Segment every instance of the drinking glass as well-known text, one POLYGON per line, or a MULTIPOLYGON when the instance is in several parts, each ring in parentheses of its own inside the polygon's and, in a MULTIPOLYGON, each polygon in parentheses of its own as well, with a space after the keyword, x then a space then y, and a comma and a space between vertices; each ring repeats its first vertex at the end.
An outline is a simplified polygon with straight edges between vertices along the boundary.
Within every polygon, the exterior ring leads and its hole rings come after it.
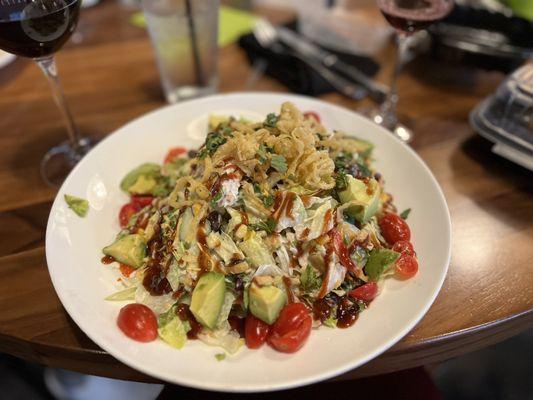
POLYGON ((389 93, 385 101, 380 108, 369 113, 372 120, 390 130, 400 139, 406 142, 412 141, 412 132, 398 121, 396 110, 398 101, 397 86, 397 79, 401 71, 407 48, 407 41, 409 36, 418 31, 426 28, 433 23, 445 17, 452 9, 454 4, 452 0, 377 0, 377 4, 385 18, 391 26, 395 28, 396 32, 397 51, 395 65, 393 71, 389 93))
POLYGON ((58 185, 66 175, 88 150, 90 146, 89 139, 81 137, 72 117, 64 96, 60 83, 54 58, 54 53, 59 50, 71 35, 75 28, 78 19, 81 0, 0 0, 0 49, 17 55, 34 59, 47 78, 51 87, 54 98, 60 110, 66 126, 69 140, 54 147, 47 152, 41 162, 41 173, 45 181, 51 185, 58 185), (60 163, 52 163, 52 159, 60 163))
POLYGON ((214 93, 218 83, 218 42, 218 18, 219 0, 142 0, 143 8, 155 53, 163 89, 168 102, 172 103, 182 100, 214 93))

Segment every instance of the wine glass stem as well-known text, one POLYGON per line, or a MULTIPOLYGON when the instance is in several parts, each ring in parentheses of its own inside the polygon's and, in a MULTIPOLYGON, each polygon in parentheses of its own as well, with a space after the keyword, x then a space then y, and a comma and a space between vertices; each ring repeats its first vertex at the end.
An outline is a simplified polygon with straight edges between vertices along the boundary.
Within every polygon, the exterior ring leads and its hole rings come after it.
POLYGON ((396 110, 398 101, 397 86, 397 80, 402 70, 407 49, 407 36, 398 32, 396 35, 396 55, 394 68, 392 74, 389 92, 384 102, 381 106, 381 111, 380 113, 382 117, 383 125, 390 129, 394 129, 397 124, 397 119, 396 110))
POLYGON ((60 82, 57 70, 54 55, 45 57, 34 60, 41 69, 48 80, 49 83, 52 90, 54 99, 60 110, 67 130, 71 147, 76 153, 80 153, 81 139, 80 135, 69 108, 64 95, 60 82))

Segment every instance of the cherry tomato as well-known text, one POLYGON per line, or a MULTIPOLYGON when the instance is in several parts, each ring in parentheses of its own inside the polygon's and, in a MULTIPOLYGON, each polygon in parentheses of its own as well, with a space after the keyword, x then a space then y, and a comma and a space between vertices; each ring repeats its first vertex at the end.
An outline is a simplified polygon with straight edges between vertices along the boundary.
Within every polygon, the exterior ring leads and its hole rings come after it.
POLYGON ((411 242, 402 240, 395 243, 394 244, 392 248, 393 251, 403 254, 405 253, 411 255, 416 255, 414 248, 411 242))
MULTIPOLYGON (((269 345, 279 352, 292 353, 300 349, 305 343, 310 334, 312 325, 312 317, 309 314, 298 326, 284 334, 281 334, 274 330, 268 338, 269 345)), ((290 303, 294 305, 298 303, 290 303)))
POLYGON ((307 339, 310 333, 312 324, 312 318, 307 307, 301 303, 289 303, 281 311, 279 317, 271 328, 271 332, 267 339, 270 346, 281 352, 291 353, 296 351, 301 348, 307 339))
POLYGON ((270 325, 267 324, 253 315, 249 313, 246 318, 245 325, 245 342, 248 348, 252 349, 256 349, 260 347, 265 343, 270 330, 270 325))
POLYGON ((140 207, 141 208, 143 208, 147 206, 152 204, 154 197, 152 196, 146 195, 148 196, 132 196, 131 199, 131 203, 140 207))
POLYGON ((129 221, 133 215, 139 211, 140 207, 137 205, 132 203, 128 203, 122 207, 119 213, 119 222, 121 227, 123 228, 127 226, 129 221))
POLYGON ((170 163, 171 162, 178 156, 187 152, 187 150, 185 148, 181 147, 176 147, 170 149, 165 157, 164 162, 164 164, 170 163))
POLYGON ((352 272, 356 273, 358 268, 357 266, 350 257, 348 248, 346 247, 340 234, 337 230, 332 231, 333 239, 333 243, 334 249, 342 265, 352 272))
POLYGON ((321 118, 320 118, 319 114, 313 111, 303 112, 304 117, 313 117, 317 122, 321 122, 321 118))
POLYGON ((123 276, 128 277, 133 273, 136 269, 128 265, 121 263, 120 264, 119 268, 123 276))
POLYGON ((117 320, 117 324, 124 334, 134 340, 142 342, 149 342, 155 340, 157 337, 157 320, 153 311, 145 305, 135 303, 124 306, 120 311, 117 320))
POLYGON ((411 236, 409 227, 405 221, 400 217, 396 214, 388 213, 383 216, 379 221, 379 225, 381 229, 382 234, 388 243, 393 244, 399 241, 409 241, 411 236))
POLYGON ((281 311, 276 321, 272 327, 273 331, 277 332, 278 334, 282 335, 292 330, 300 325, 305 319, 309 314, 309 309, 302 303, 290 303, 285 306, 281 311))
POLYGON ((398 259, 395 264, 395 270, 398 277, 402 279, 408 279, 412 277, 417 274, 418 268, 418 262, 416 258, 412 255, 404 253, 398 259))
POLYGON ((365 302, 369 302, 375 298, 377 294, 378 288, 377 284, 374 282, 370 282, 352 290, 348 294, 349 296, 363 301, 365 302))

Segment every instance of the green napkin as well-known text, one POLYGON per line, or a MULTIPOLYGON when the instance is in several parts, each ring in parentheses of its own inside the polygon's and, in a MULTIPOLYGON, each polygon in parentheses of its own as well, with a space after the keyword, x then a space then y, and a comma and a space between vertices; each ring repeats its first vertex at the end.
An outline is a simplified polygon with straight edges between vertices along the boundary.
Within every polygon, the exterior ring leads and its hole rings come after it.
MULTIPOLYGON (((256 16, 248 12, 231 7, 221 5, 219 15, 219 29, 218 42, 220 47, 236 42, 239 37, 251 31, 257 18, 256 16)), ((143 12, 136 12, 131 17, 131 23, 135 26, 142 28, 146 28, 146 21, 143 12)))
POLYGON ((509 7, 513 10, 513 12, 522 17, 533 21, 533 0, 504 0, 503 2, 509 7))

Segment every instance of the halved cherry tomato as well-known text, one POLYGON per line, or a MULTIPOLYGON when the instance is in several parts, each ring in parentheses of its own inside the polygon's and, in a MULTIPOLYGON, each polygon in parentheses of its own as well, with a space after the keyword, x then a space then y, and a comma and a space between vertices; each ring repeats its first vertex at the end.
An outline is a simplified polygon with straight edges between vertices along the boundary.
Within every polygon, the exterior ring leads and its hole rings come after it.
POLYGON ((248 348, 252 349, 256 349, 260 347, 265 343, 270 330, 270 325, 267 324, 253 315, 252 314, 248 314, 245 321, 245 342, 248 348))
POLYGON ((411 236, 409 227, 405 221, 396 214, 388 213, 381 217, 378 222, 382 232, 382 234, 388 243, 393 244, 399 241, 409 241, 411 236))
POLYGON ((155 340, 157 337, 157 320, 153 311, 145 305, 135 303, 124 306, 120 311, 117 320, 117 324, 124 334, 134 340, 142 342, 149 342, 155 340))
POLYGON ((404 253, 398 259, 395 264, 395 270, 398 277, 402 279, 408 279, 412 277, 417 274, 418 268, 418 262, 416 258, 412 255, 404 253))
POLYGON ((363 301, 365 302, 369 302, 375 298, 377 294, 378 288, 377 284, 374 282, 370 282, 352 290, 348 294, 349 296, 363 301))
POLYGON ((165 157, 164 162, 164 164, 170 163, 171 162, 178 156, 187 152, 187 150, 185 148, 181 147, 176 147, 170 149, 165 157))
POLYGON ((271 332, 267 340, 270 346, 281 352, 291 353, 296 351, 301 348, 310 334, 312 323, 312 318, 307 307, 301 303, 289 303, 282 309, 278 318, 271 328, 271 332))
POLYGON ((394 244, 392 248, 393 251, 403 254, 404 253, 411 255, 416 255, 414 248, 411 242, 402 240, 395 243, 394 244))
POLYGON ((119 268, 123 276, 128 277, 133 273, 136 269, 128 265, 121 263, 120 264, 119 268))
POLYGON ((131 199, 131 203, 140 207, 141 208, 143 208, 151 204, 154 198, 155 197, 147 195, 145 196, 132 196, 131 199))
POLYGON ((357 266, 350 257, 348 249, 344 243, 342 238, 339 232, 333 229, 332 233, 333 244, 335 252, 339 258, 342 265, 347 268, 350 272, 356 273, 358 268, 357 266))
MULTIPOLYGON (((309 314, 297 327, 284 334, 280 334, 275 331, 267 338, 269 345, 279 352, 292 353, 300 349, 305 343, 310 334, 312 325, 312 318, 309 314)), ((291 304, 297 304, 296 302, 291 304)))
POLYGON ((119 222, 121 227, 123 228, 127 226, 129 221, 134 214, 138 212, 141 208, 137 205, 132 203, 128 203, 122 207, 119 213, 119 222))
POLYGON ((319 114, 313 111, 308 111, 303 113, 304 117, 313 117, 317 122, 321 122, 321 118, 320 118, 319 114))
POLYGON ((272 326, 273 331, 278 333, 278 334, 282 335, 288 332, 301 324, 309 314, 309 309, 302 303, 290 303, 285 306, 281 311, 276 321, 272 326))

